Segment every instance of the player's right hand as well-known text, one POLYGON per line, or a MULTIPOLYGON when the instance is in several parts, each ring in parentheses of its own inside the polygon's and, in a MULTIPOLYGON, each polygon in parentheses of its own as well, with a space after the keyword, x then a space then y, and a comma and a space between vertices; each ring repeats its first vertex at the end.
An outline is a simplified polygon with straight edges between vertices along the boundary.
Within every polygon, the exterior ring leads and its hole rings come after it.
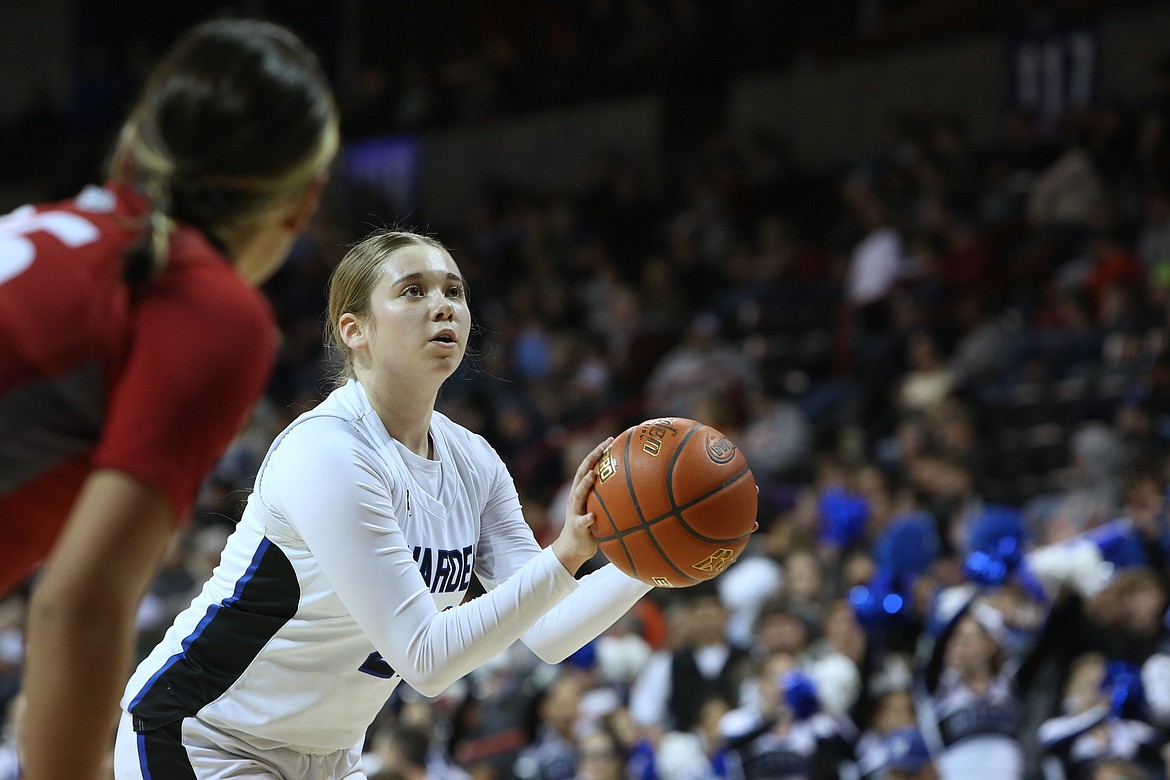
POLYGON ((558 558, 570 573, 576 573, 577 569, 596 554, 598 546, 591 529, 597 518, 587 508, 587 497, 595 479, 595 466, 604 451, 614 442, 611 436, 599 444, 584 458, 576 471, 567 504, 565 522, 560 534, 552 546, 558 558))

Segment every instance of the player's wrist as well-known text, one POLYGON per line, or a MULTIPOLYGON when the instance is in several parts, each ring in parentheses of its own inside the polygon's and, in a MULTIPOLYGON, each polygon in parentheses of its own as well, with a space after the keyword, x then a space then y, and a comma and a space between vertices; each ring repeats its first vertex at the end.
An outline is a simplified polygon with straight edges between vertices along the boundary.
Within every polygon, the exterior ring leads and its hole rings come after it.
POLYGON ((558 538, 551 546, 555 555, 569 573, 575 575, 582 565, 592 557, 592 555, 584 556, 574 552, 563 539, 558 538))

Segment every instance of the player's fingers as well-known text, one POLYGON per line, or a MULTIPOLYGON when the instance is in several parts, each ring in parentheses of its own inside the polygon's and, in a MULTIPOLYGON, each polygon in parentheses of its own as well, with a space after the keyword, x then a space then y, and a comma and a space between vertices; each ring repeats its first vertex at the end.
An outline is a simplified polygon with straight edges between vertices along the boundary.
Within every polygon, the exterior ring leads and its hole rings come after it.
POLYGON ((571 504, 574 510, 577 514, 581 514, 585 512, 586 503, 587 497, 595 479, 595 473, 592 471, 588 471, 578 478, 571 491, 571 504))
POLYGON ((593 530, 597 523, 596 515, 590 511, 576 517, 576 527, 585 545, 592 549, 595 549, 596 541, 593 530))
POLYGON ((584 459, 580 465, 575 476, 575 481, 579 482, 584 474, 591 471, 593 467, 601 457, 605 450, 614 441, 613 437, 609 437, 594 448, 584 459))
POLYGON ((610 440, 607 440, 596 447, 584 458, 578 468, 575 481, 579 482, 585 474, 590 473, 602 455, 610 440))

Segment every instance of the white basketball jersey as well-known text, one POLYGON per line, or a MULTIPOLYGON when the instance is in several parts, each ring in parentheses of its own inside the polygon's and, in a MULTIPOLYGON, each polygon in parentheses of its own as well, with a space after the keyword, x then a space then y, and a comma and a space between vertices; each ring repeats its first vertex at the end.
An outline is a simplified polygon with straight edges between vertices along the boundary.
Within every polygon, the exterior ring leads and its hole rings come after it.
POLYGON ((503 650, 520 636, 547 661, 559 661, 606 628, 650 589, 609 566, 577 583, 550 550, 541 551, 523 518, 515 488, 504 464, 484 439, 435 412, 430 429, 434 462, 410 464, 411 454, 389 436, 358 382, 349 381, 315 409, 301 416, 274 441, 262 465, 245 511, 209 581, 131 678, 122 703, 140 732, 192 715, 259 748, 290 747, 310 754, 355 747, 400 680, 431 696, 503 650), (473 571, 491 592, 460 607, 473 571), (587 599, 565 597, 586 590, 593 592, 587 599))

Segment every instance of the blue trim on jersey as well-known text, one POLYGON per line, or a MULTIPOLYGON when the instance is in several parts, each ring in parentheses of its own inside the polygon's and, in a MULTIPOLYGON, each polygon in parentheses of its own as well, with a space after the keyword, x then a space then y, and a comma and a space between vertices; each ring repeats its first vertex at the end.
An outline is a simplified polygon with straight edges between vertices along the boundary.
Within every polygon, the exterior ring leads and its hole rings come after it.
POLYGON ((249 566, 242 577, 237 582, 232 595, 222 602, 209 606, 205 615, 190 634, 181 641, 182 651, 171 656, 157 672, 151 676, 129 706, 128 711, 133 712, 158 679, 180 660, 184 659, 193 642, 200 636, 218 612, 225 607, 229 607, 238 601, 246 584, 253 578, 261 560, 271 545, 270 540, 265 537, 258 546, 249 566))
POLYGON ((245 671, 266 644, 297 611, 300 597, 300 586, 291 563, 281 549, 266 538, 262 538, 245 572, 237 582, 231 596, 211 606, 190 635, 181 641, 181 651, 171 656, 147 682, 128 707, 137 732, 159 727, 193 715, 226 692, 245 671))

